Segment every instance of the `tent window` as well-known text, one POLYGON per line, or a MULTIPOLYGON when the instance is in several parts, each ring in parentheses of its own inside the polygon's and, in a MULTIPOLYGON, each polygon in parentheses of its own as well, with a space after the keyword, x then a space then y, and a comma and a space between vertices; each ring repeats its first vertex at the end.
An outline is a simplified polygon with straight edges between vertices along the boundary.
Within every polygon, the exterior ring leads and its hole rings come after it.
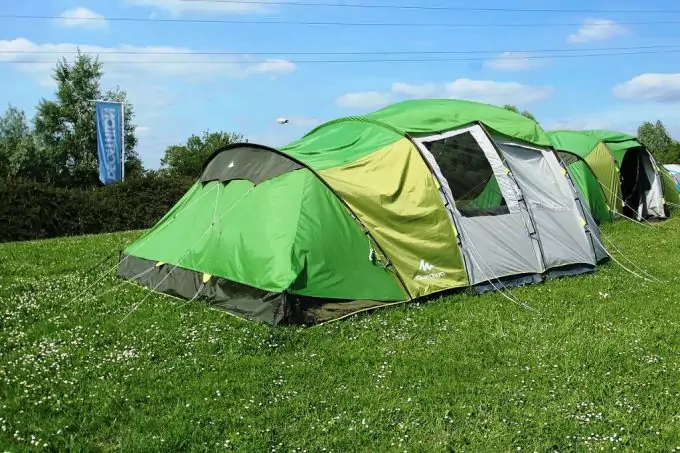
POLYGON ((469 131, 461 134, 435 141, 423 143, 425 147, 431 152, 438 164, 444 177, 447 181, 452 193, 456 207, 461 214, 467 217, 500 215, 509 213, 508 206, 501 192, 491 166, 480 146, 469 131))

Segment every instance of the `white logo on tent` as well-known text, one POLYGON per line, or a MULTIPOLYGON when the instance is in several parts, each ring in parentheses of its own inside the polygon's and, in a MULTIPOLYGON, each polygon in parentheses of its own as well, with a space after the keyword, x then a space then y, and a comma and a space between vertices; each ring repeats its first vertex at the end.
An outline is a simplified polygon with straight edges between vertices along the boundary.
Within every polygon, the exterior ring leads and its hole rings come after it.
POLYGON ((434 266, 425 260, 421 260, 419 266, 419 270, 423 272, 430 272, 429 274, 423 275, 421 274, 414 277, 415 280, 425 280, 438 278, 442 278, 446 276, 445 272, 431 272, 434 270, 434 266))
POLYGON ((233 160, 228 166, 228 168, 233 168, 235 166, 235 162, 233 160))

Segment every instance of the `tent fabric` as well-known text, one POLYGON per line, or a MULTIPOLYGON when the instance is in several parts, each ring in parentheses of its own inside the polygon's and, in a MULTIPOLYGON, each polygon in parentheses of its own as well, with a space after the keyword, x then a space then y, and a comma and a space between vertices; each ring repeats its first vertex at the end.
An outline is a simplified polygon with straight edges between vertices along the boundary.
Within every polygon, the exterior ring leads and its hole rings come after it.
POLYGON ((568 181, 563 175, 554 154, 546 150, 531 149, 509 142, 497 141, 502 152, 507 161, 532 213, 541 243, 544 263, 547 269, 582 263, 596 264, 594 252, 581 223, 582 217, 568 181), (536 178, 535 175, 544 175, 536 178))
POLYGON ((621 212, 623 205, 623 197, 621 183, 620 171, 615 159, 611 151, 606 144, 600 142, 589 154, 585 159, 595 174, 604 192, 609 208, 616 212, 621 212))
POLYGON ((224 182, 239 179, 245 179, 257 184, 297 169, 302 168, 302 165, 282 155, 272 152, 265 148, 251 144, 220 151, 214 157, 209 159, 200 177, 201 182, 219 181, 224 182))
POLYGON ((537 145, 550 146, 550 140, 537 123, 523 116, 499 107, 469 101, 436 99, 438 100, 414 100, 397 103, 362 117, 349 117, 331 121, 318 126, 303 137, 285 146, 281 150, 305 163, 316 171, 343 165, 360 158, 399 140, 407 135, 414 137, 439 133, 467 126, 479 122, 501 134, 537 145))
POLYGON ((541 274, 543 267, 538 244, 534 244, 531 234, 527 229, 530 223, 526 209, 522 210, 518 195, 520 191, 516 184, 508 175, 508 170, 497 153, 491 140, 484 132, 479 125, 444 134, 435 134, 415 140, 421 152, 429 163, 435 168, 434 172, 443 188, 442 194, 451 217, 459 226, 460 239, 470 280, 474 286, 490 280, 522 274, 541 274), (451 188, 451 184, 456 183, 456 175, 451 176, 445 165, 450 167, 452 163, 444 160, 454 152, 440 154, 437 158, 426 144, 449 140, 455 137, 464 137, 463 144, 473 137, 494 178, 498 183, 498 192, 500 199, 505 201, 509 209, 486 212, 482 217, 470 216, 467 212, 471 205, 460 206, 461 201, 451 188))
POLYGON ((680 165, 676 164, 667 164, 663 166, 667 173, 672 177, 678 191, 680 191, 680 165))
POLYGON ((345 166, 320 172, 321 177, 345 200, 355 214, 360 218, 371 234, 379 243, 405 282, 412 297, 419 297, 444 290, 468 285, 468 281, 457 244, 456 233, 437 194, 436 182, 417 150, 409 140, 403 139, 372 154, 345 166), (428 263, 425 269, 421 269, 420 262, 428 263))
POLYGON ((216 182, 200 185, 181 210, 155 227, 150 235, 133 244, 125 251, 137 257, 174 265, 213 276, 217 276, 272 292, 290 291, 297 294, 346 299, 371 298, 381 300, 399 300, 404 294, 395 279, 384 269, 368 261, 369 244, 362 230, 333 197, 332 193, 308 170, 290 172, 282 177, 262 183, 255 191, 250 181, 231 181, 226 186, 216 182), (343 249, 335 247, 339 240, 343 249))
MULTIPOLYGON (((609 208, 615 212, 639 218, 652 218, 663 219, 667 217, 666 202, 676 203, 680 198, 676 190, 671 190, 671 178, 662 166, 658 165, 649 151, 633 135, 609 130, 587 130, 583 131, 549 131, 548 134, 554 147, 558 150, 572 152, 584 158, 595 174, 603 189, 609 208)), ((580 188, 586 193, 585 187, 580 188)))
POLYGON ((601 142, 606 143, 612 153, 620 166, 626 151, 633 148, 643 147, 635 136, 625 133, 616 131, 606 130, 585 130, 580 132, 601 142))
POLYGON ((666 201, 675 205, 680 205, 680 186, 678 186, 679 181, 677 177, 667 169, 666 170, 665 166, 657 165, 661 178, 663 189, 664 199, 665 197, 666 201), (679 190, 674 190, 675 187, 679 190))
MULTIPOLYGON (((250 181, 263 167, 253 166, 253 175, 223 183, 219 181, 197 182, 177 204, 149 231, 125 250, 119 268, 120 276, 168 293, 186 295, 195 288, 195 281, 205 278, 212 283, 198 295, 248 318, 269 322, 281 322, 281 310, 290 312, 290 307, 282 307, 281 294, 296 297, 313 297, 320 300, 349 301, 344 305, 350 310, 353 301, 374 300, 377 304, 407 300, 408 296, 394 272, 371 259, 371 244, 365 233, 338 198, 316 175, 306 168, 293 170, 255 185, 250 181), (267 313, 249 310, 242 293, 255 293, 265 301, 278 300, 267 313), (235 291, 229 299, 224 291, 216 291, 214 279, 227 281, 250 289, 235 291), (147 277, 136 277, 140 260, 159 264, 147 277), (234 308, 234 303, 241 304, 239 309, 234 308)), ((265 166, 272 158, 265 153, 265 166)))
POLYGON ((596 223, 608 222, 612 222, 612 216, 603 190, 596 176, 590 167, 585 161, 574 154, 561 151, 557 153, 567 167, 570 174, 576 185, 579 189, 590 213, 591 213, 596 223))
POLYGON ((427 100, 398 103, 361 117, 351 117, 328 122, 279 150, 249 143, 233 144, 213 153, 197 182, 157 224, 123 251, 118 270, 119 276, 159 292, 193 300, 204 300, 242 318, 273 324, 315 324, 354 313, 471 286, 482 292, 502 280, 503 285, 526 284, 554 276, 591 272, 604 257, 594 245, 596 229, 581 207, 587 204, 551 150, 549 137, 534 121, 499 107, 457 100, 427 100))
MULTIPOLYGON (((584 133, 598 138, 608 145, 620 166, 626 154, 630 150, 641 150, 652 167, 658 174, 661 180, 661 193, 653 193, 649 196, 654 197, 654 201, 650 200, 650 203, 657 205, 656 212, 662 212, 658 206, 662 201, 663 198, 672 203, 676 204, 680 203, 680 195, 674 190, 672 190, 673 182, 672 176, 665 170, 663 166, 658 164, 648 149, 635 136, 621 132, 606 130, 585 130, 584 133)), ((658 192, 658 186, 653 189, 658 192)))
POLYGON ((594 188, 592 179, 583 170, 582 165, 573 165, 574 158, 567 158, 569 171, 575 171, 572 176, 583 194, 590 200, 588 204, 595 219, 599 222, 612 220, 610 212, 621 212, 623 204, 619 171, 614 157, 607 145, 600 141, 597 137, 577 131, 557 130, 547 132, 553 147, 562 156, 566 153, 579 157, 584 161, 595 176, 594 182, 599 186, 600 195, 594 188), (601 208, 601 198, 605 199, 605 208, 601 208), (603 212, 606 208, 607 214, 603 212))
POLYGON ((478 122, 485 125, 487 129, 498 132, 503 135, 536 145, 549 146, 550 141, 546 134, 535 121, 503 108, 483 103, 459 100, 426 99, 405 101, 393 104, 368 115, 370 119, 386 123, 413 136, 424 135, 430 135, 434 132, 443 132, 478 122))

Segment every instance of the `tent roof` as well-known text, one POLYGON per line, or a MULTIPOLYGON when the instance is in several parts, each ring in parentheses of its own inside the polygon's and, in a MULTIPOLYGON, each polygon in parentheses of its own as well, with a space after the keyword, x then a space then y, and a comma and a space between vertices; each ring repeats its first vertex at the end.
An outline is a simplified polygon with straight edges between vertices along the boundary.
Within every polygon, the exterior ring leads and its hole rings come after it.
POLYGON ((607 143, 621 142, 632 141, 637 141, 637 138, 635 136, 621 132, 601 129, 602 130, 585 130, 580 132, 589 135, 607 143))
POLYGON ((471 101, 447 99, 426 99, 399 102, 367 115, 368 118, 382 122, 411 135, 419 135, 450 130, 475 122, 479 122, 501 134, 538 145, 550 146, 549 138, 536 122, 517 113, 497 106, 471 101))
POLYGON ((600 142, 605 143, 619 163, 621 162, 624 156, 629 149, 644 147, 635 136, 617 131, 605 130, 589 130, 577 131, 559 130, 557 131, 548 131, 547 133, 555 149, 578 153, 580 156, 585 158, 600 142))
POLYGON ((635 136, 620 132, 608 130, 585 130, 584 133, 591 136, 596 137, 607 144, 617 158, 618 159, 622 159, 626 151, 633 148, 638 148, 643 146, 635 136))
POLYGON ((406 135, 417 136, 429 135, 454 129, 478 122, 503 135, 541 146, 550 146, 549 138, 536 122, 519 114, 497 106, 469 101, 446 99, 426 99, 399 102, 364 116, 342 118, 325 123, 317 127, 300 139, 283 147, 283 151, 297 158, 316 170, 335 167, 349 163, 397 141, 406 135))
POLYGON ((597 146, 601 140, 593 136, 580 131, 557 130, 547 132, 552 145, 556 150, 560 150, 577 154, 582 158, 586 158, 597 146))

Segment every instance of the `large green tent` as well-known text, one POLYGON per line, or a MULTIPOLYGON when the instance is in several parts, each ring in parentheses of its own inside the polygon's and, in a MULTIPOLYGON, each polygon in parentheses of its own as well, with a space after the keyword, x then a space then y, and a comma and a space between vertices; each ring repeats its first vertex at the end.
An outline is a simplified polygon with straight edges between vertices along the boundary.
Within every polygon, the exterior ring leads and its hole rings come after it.
POLYGON ((596 138, 578 131, 547 131, 552 145, 568 168, 572 176, 587 200, 591 213, 598 222, 612 221, 611 212, 621 212, 622 207, 620 177, 614 157, 607 145, 596 138))
POLYGON ((662 166, 658 165, 643 145, 632 135, 606 130, 571 131, 547 131, 552 144, 564 161, 569 163, 569 169, 582 192, 588 193, 589 203, 592 215, 599 221, 612 220, 610 213, 624 214, 631 217, 654 219, 666 218, 665 197, 670 201, 677 199, 677 191, 668 189, 672 187, 671 178, 662 166), (584 177, 583 164, 587 164, 590 170, 584 177), (595 186, 599 186, 602 193, 598 195, 595 186), (600 202, 604 197, 605 205, 600 202))
POLYGON ((605 255, 597 229, 552 149, 548 137, 534 121, 502 108, 457 100, 424 100, 399 103, 365 116, 344 118, 323 124, 280 150, 248 143, 234 144, 216 151, 208 160, 198 181, 164 218, 123 252, 118 269, 119 276, 151 289, 190 300, 197 299, 212 303, 235 315, 272 324, 294 323, 315 324, 365 310, 415 299, 457 288, 471 287, 480 292, 505 286, 537 282, 547 278, 593 271, 605 255))
POLYGON ((623 183, 625 189, 626 183, 626 178, 631 179, 636 179, 638 170, 644 169, 647 162, 651 163, 651 170, 657 174, 661 181, 663 196, 665 200, 674 204, 680 204, 680 195, 676 189, 674 180, 670 172, 657 162, 649 151, 635 136, 620 132, 608 130, 585 130, 584 133, 597 138, 606 143, 615 158, 618 167, 621 172, 623 183))

